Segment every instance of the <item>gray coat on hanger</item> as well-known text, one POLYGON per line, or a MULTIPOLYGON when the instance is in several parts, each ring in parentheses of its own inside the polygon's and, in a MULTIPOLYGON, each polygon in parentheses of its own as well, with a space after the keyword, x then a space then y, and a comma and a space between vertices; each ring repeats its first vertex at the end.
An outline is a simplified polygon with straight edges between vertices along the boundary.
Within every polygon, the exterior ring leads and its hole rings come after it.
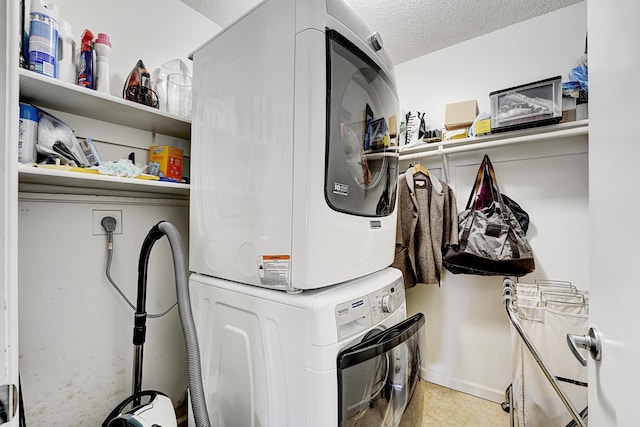
POLYGON ((413 287, 417 283, 440 284, 443 269, 442 260, 442 248, 447 244, 458 244, 458 215, 455 195, 452 189, 446 183, 430 174, 426 176, 418 172, 414 177, 413 168, 409 168, 405 174, 400 176, 398 187, 398 210, 395 259, 392 265, 403 272, 405 288, 413 287))

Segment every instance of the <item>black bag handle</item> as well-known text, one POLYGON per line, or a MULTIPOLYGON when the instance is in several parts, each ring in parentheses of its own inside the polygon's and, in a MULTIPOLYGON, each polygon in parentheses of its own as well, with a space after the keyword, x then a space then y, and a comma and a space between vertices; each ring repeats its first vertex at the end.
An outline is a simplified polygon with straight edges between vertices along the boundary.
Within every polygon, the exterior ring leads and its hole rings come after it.
POLYGON ((492 196, 496 196, 495 200, 497 200, 500 206, 501 216, 503 220, 509 228, 507 235, 514 258, 519 258, 520 255, 517 243, 517 239, 511 223, 511 219, 509 216, 509 212, 503 199, 498 183, 493 166, 488 155, 485 154, 486 166, 487 171, 490 177, 490 183, 492 190, 495 189, 495 193, 492 192, 492 196))
POLYGON ((471 219, 467 221, 464 229, 459 238, 459 249, 464 252, 470 232, 470 230, 475 218, 477 199, 484 177, 486 168, 486 162, 489 156, 485 155, 477 172, 474 186, 472 187, 465 209, 470 211, 471 215, 471 219))
POLYGON ((492 189, 495 189, 495 193, 492 192, 492 196, 496 198, 492 199, 498 201, 501 211, 501 215, 506 222, 510 225, 509 218, 507 212, 506 206, 504 203, 495 173, 493 166, 488 156, 486 153, 483 160, 487 160, 485 164, 490 178, 490 184, 492 189))
MULTIPOLYGON (((475 183, 471 190, 465 209, 471 209, 471 204, 475 195, 479 194, 480 189, 484 178, 484 172, 486 168, 486 160, 488 157, 485 153, 485 156, 482 161, 477 173, 475 183)), ((473 206, 475 210, 475 200, 473 206)))

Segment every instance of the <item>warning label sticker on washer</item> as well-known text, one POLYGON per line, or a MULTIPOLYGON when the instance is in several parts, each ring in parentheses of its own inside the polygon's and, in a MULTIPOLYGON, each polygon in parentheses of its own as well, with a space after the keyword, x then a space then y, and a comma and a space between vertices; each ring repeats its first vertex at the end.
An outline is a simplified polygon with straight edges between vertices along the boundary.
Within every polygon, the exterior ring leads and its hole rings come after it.
POLYGON ((289 285, 290 255, 265 255, 260 256, 259 265, 259 275, 262 286, 285 287, 289 285))

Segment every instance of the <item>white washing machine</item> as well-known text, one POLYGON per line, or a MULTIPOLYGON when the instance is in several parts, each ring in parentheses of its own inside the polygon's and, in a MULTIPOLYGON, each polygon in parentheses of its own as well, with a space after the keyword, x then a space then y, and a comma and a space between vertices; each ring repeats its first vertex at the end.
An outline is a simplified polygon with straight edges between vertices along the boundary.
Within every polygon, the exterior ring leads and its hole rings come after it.
POLYGON ((204 389, 212 425, 220 427, 255 426, 265 427, 304 426, 397 426, 419 379, 424 318, 421 312, 407 320, 404 289, 401 273, 392 267, 340 285, 304 292, 298 295, 250 286, 195 274, 190 279, 191 300, 200 344, 204 389))

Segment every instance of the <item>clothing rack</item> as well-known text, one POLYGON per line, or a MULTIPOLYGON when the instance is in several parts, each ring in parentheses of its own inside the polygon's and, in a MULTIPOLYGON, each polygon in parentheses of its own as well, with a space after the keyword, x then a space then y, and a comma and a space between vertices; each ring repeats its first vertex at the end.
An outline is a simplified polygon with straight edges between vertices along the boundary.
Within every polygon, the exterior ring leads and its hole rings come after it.
MULTIPOLYGON (((544 361, 542 356, 521 324, 514 310, 513 304, 516 297, 516 284, 509 278, 503 279, 503 300, 508 317, 517 334, 521 339, 539 367, 547 380, 560 399, 573 420, 566 427, 577 426, 586 427, 587 407, 579 413, 567 394, 559 384, 560 381, 576 383, 575 381, 569 380, 553 375, 547 365, 544 361)), ((507 402, 503 403, 503 409, 510 412, 511 426, 514 427, 514 411, 512 385, 510 385, 505 394, 507 402)), ((585 386, 587 384, 577 384, 585 386)))

